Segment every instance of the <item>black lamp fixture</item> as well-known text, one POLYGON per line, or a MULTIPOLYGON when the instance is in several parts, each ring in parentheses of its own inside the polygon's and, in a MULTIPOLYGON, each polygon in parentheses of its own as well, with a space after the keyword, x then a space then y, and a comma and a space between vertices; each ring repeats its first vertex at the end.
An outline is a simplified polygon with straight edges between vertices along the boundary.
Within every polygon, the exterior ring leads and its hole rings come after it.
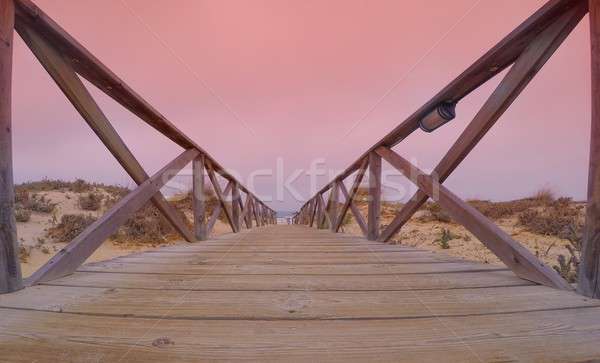
POLYGON ((435 130, 456 117, 456 102, 451 101, 447 101, 440 104, 435 108, 420 121, 419 125, 422 130, 429 133, 435 130))

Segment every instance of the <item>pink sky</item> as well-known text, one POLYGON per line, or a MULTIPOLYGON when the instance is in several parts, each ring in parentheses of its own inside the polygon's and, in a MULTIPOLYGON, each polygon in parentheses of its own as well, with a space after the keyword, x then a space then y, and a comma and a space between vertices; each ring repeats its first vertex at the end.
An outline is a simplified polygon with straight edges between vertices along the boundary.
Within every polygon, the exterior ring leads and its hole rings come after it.
MULTIPOLYGON (((540 0, 476 1, 472 0, 392 1, 310 1, 88 0, 39 0, 35 2, 168 118, 223 164, 245 177, 255 169, 274 168, 278 157, 283 158, 287 176, 297 169, 307 168, 312 160, 324 157, 329 168, 342 170, 544 3, 540 0)), ((501 120, 445 184, 464 198, 510 199, 525 196, 544 186, 580 200, 585 196, 590 117, 588 20, 587 16, 501 120)), ((70 179, 80 177, 95 181, 128 184, 130 180, 67 101, 19 38, 15 48, 13 109, 15 178, 17 182, 45 177, 70 179)), ((150 174, 178 154, 179 148, 99 92, 94 92, 104 111, 150 174)), ((463 129, 499 80, 495 79, 458 104, 458 119, 432 134, 417 132, 395 149, 425 168, 433 167, 463 129)), ((287 194, 284 201, 268 203, 276 209, 293 209, 302 204, 287 194)), ((259 194, 273 194, 275 178, 263 178, 256 187, 259 194)), ((301 178, 295 185, 301 192, 308 189, 308 178, 301 178)))

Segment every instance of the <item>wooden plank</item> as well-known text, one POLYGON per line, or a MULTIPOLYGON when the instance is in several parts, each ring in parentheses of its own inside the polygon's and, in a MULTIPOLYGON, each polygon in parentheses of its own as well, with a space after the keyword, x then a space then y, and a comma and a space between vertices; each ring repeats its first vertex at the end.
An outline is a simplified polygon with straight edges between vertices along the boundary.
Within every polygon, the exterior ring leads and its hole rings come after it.
POLYGON ((14 4, 12 0, 0 0, 0 39, 1 43, 0 50, 0 294, 20 290, 23 286, 20 264, 18 257, 18 246, 14 202, 15 198, 12 163, 12 124, 11 120, 12 96, 12 68, 13 46, 14 4))
POLYGON ((321 265, 314 264, 298 265, 259 265, 253 264, 227 265, 192 265, 170 264, 149 264, 129 263, 119 260, 110 260, 110 261, 91 263, 81 266, 78 271, 114 273, 174 274, 209 275, 281 275, 289 276, 300 275, 344 275, 349 279, 353 276, 382 275, 411 274, 453 273, 495 270, 506 270, 504 266, 488 265, 460 262, 411 263, 405 264, 380 264, 380 263, 321 265))
MULTIPOLYGON (((346 200, 345 204, 349 205, 353 215, 363 234, 366 238, 368 232, 366 223, 360 211, 353 201, 352 197, 348 193, 344 184, 340 181, 339 186, 343 196, 346 200)), ((340 219, 344 218, 345 213, 340 214, 340 219)), ((341 227, 341 221, 340 224, 341 227)))
POLYGON ((360 186, 362 182, 365 173, 368 166, 369 158, 364 158, 358 171, 356 175, 349 194, 346 190, 345 186, 341 180, 338 184, 340 188, 343 188, 342 192, 346 199, 344 204, 340 212, 340 216, 335 227, 334 231, 338 232, 341 226, 349 207, 350 208, 353 208, 353 213, 355 214, 355 218, 357 222, 363 231, 363 233, 366 237, 367 234, 366 225, 359 212, 360 217, 357 217, 353 201, 360 186))
MULTIPOLYGON (((441 290, 475 288, 487 288, 505 286, 524 286, 533 284, 516 277, 510 270, 496 271, 447 272, 435 274, 425 274, 333 275, 292 275, 278 274, 268 275, 248 274, 244 275, 202 274, 170 274, 159 271, 155 273, 119 273, 77 272, 72 275, 46 283, 44 285, 116 288, 153 290, 226 291, 388 291, 441 290)), ((0 305, 5 300, 0 299, 0 305)))
POLYGON ((369 254, 337 253, 322 254, 318 253, 280 253, 274 254, 262 253, 243 253, 229 254, 225 256, 210 254, 192 254, 158 253, 143 255, 130 255, 116 258, 115 261, 133 263, 172 264, 176 263, 185 264, 221 265, 247 264, 268 264, 272 265, 283 264, 364 264, 385 263, 392 264, 447 262, 457 262, 461 260, 439 254, 427 253, 413 253, 408 256, 401 254, 373 253, 369 254))
POLYGON ((592 86, 590 148, 587 194, 586 219, 583 235, 581 261, 578 273, 578 292, 588 297, 600 298, 600 5, 599 1, 589 0, 590 24, 591 56, 591 82, 592 86))
POLYGON ((431 176, 427 175, 399 155, 387 148, 382 147, 376 150, 383 158, 400 171, 430 197, 440 204, 450 215, 454 220, 463 225, 519 277, 558 289, 572 290, 571 286, 554 270, 547 266, 529 251, 488 219, 476 209, 459 198, 442 185, 435 181, 431 176))
MULTIPOLYGON (((148 318, 160 318, 165 315, 180 319, 304 320, 309 319, 395 319, 462 316, 469 315, 485 315, 557 309, 600 307, 600 301, 589 299, 585 300, 573 293, 567 294, 540 286, 517 286, 480 289, 464 289, 413 291, 262 291, 258 294, 254 291, 186 291, 185 298, 173 308, 172 303, 180 298, 181 291, 165 289, 157 294, 157 290, 58 286, 38 286, 0 297, 0 308, 11 308, 84 314, 102 314, 106 315, 148 318)), ((153 277, 146 276, 147 281, 153 277)))
MULTIPOLYGON (((585 2, 580 2, 578 6, 561 16, 534 39, 518 58, 513 66, 488 99, 470 123, 438 164, 433 173, 442 184, 469 153, 473 149, 520 94, 571 32, 588 10, 585 2)), ((419 190, 403 208, 396 218, 389 225, 380 240, 388 241, 428 199, 426 194, 419 190)))
POLYGON ((205 180, 205 176, 204 172, 205 168, 205 156, 200 155, 192 161, 193 176, 192 197, 192 205, 194 216, 194 224, 195 236, 198 241, 205 241, 208 237, 208 233, 206 217, 206 207, 205 180))
MULTIPOLYGON (((138 185, 148 180, 149 176, 118 134, 69 63, 38 34, 26 25, 19 28, 20 35, 43 66, 82 117, 132 179, 138 185)), ((195 241, 194 236, 176 210, 164 197, 161 193, 157 193, 152 199, 153 204, 165 217, 179 234, 189 242, 195 241)))
POLYGON ((369 161, 368 165, 369 169, 369 190, 367 233, 367 239, 373 241, 379 237, 381 202, 381 177, 382 169, 381 158, 377 153, 373 152, 369 154, 369 161))
POLYGON ((162 319, 125 318, 5 309, 0 310, 7 321, 0 326, 0 348, 6 361, 51 362, 66 356, 72 361, 87 361, 91 360, 141 362, 186 362, 248 360, 253 361, 370 361, 375 357, 380 361, 429 362, 484 362, 507 361, 538 362, 593 362, 600 354, 598 323, 599 308, 587 308, 482 316, 463 316, 443 318, 351 320, 263 321, 231 320, 185 320, 166 317, 162 319))
POLYGON ((136 211, 138 210, 175 175, 200 153, 196 150, 187 150, 180 155, 150 178, 124 197, 106 212, 103 216, 88 227, 72 241, 32 275, 27 281, 29 285, 52 280, 72 273, 111 235, 136 211))

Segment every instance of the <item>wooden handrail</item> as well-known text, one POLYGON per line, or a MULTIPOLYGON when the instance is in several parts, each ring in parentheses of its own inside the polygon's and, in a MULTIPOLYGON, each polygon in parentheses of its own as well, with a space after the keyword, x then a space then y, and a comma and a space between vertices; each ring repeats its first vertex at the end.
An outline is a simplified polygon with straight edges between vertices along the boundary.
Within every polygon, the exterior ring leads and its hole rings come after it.
MULTIPOLYGON (((588 2, 584 0, 551 0, 484 55, 429 101, 391 132, 370 148, 355 162, 321 189, 302 206, 293 223, 306 224, 306 210, 310 211, 314 201, 329 189, 343 186, 344 179, 359 170, 350 193, 343 193, 346 199, 342 211, 333 230, 337 232, 348 209, 352 203, 368 161, 369 179, 368 221, 366 226, 361 225, 361 217, 357 218, 368 240, 388 241, 433 194, 432 180, 443 182, 469 153, 512 103, 581 20, 588 11, 588 2), (441 161, 432 176, 428 177, 390 149, 418 129, 421 121, 439 105, 445 103, 456 103, 497 74, 511 65, 503 80, 441 161), (380 235, 379 225, 381 189, 381 156, 415 182, 419 189, 380 235), (413 180, 411 172, 416 172, 419 178, 413 180)), ((553 270, 545 265, 527 250, 508 236, 473 208, 440 185, 441 196, 435 199, 460 223, 470 230, 518 276, 549 286, 562 289, 570 289, 570 285, 553 270)), ((360 211, 352 209, 356 216, 360 216, 360 211)))
MULTIPOLYGON (((207 238, 219 215, 223 210, 233 231, 241 231, 240 217, 246 218, 246 228, 252 227, 248 208, 254 209, 257 225, 275 223, 275 212, 226 171, 214 158, 177 128, 53 20, 29 0, 0 0, 1 17, 0 36, 9 47, 2 47, 0 54, 0 118, 4 129, 10 130, 10 87, 12 52, 12 36, 15 29, 79 113, 138 186, 54 256, 25 282, 29 285, 51 280, 72 273, 112 234, 134 213, 150 200, 182 236, 190 242, 207 238), (83 77, 186 151, 150 178, 114 128, 79 77, 83 77), (161 187, 191 161, 193 172, 193 190, 192 194, 195 231, 190 231, 181 216, 160 192, 161 187), (209 221, 206 221, 204 195, 206 169, 219 203, 209 221), (217 175, 223 177, 229 185, 222 192, 217 175), (230 211, 225 199, 231 190, 232 206, 230 211), (240 191, 246 194, 245 208, 240 191)), ((10 132, 0 135, 1 154, 0 161, 3 177, 0 181, 0 214, 3 227, 0 236, 0 293, 15 291, 23 286, 22 279, 16 254, 16 228, 14 224, 14 187, 12 177, 10 132)))
MULTIPOLYGON (((214 168, 215 172, 228 180, 237 180, 226 171, 209 153, 188 137, 130 87, 120 78, 36 5, 30 0, 14 0, 16 17, 15 26, 18 30, 24 26, 28 26, 35 30, 41 35, 66 58, 71 61, 76 72, 93 84, 100 90, 129 110, 145 122, 180 146, 185 149, 194 148, 204 155, 214 168)), ((246 193, 253 195, 249 190, 240 183, 240 189, 246 193)), ((259 201, 259 203, 270 209, 263 203, 259 201)))

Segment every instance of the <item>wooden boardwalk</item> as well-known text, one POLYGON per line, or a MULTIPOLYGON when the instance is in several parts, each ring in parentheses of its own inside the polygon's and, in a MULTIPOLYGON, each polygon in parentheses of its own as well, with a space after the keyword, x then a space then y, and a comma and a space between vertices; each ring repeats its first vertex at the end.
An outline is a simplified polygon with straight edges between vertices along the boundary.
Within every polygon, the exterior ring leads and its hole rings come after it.
POLYGON ((441 254, 367 241, 361 238, 293 225, 263 227, 189 245, 168 247, 83 266, 73 275, 13 293, 0 296, 0 360, 4 362, 154 362, 178 361, 191 362, 214 360, 411 361, 427 362, 590 361, 600 356, 600 301, 526 282, 505 268, 466 262, 441 254))

